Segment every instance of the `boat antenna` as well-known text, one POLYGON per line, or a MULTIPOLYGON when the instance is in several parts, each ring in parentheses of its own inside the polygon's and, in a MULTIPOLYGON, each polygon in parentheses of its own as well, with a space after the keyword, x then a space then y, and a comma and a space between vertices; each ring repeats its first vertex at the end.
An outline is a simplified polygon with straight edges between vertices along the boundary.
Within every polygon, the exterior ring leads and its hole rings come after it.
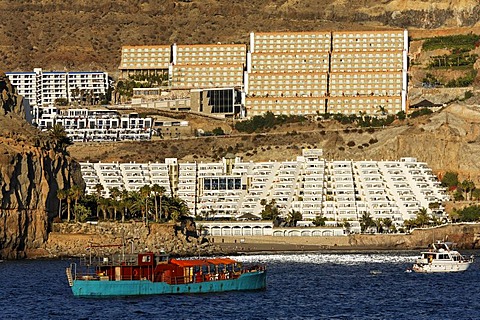
POLYGON ((125 261, 125 231, 126 230, 122 229, 122 260, 125 261))
POLYGON ((93 265, 92 264, 92 241, 89 241, 89 266, 93 265))

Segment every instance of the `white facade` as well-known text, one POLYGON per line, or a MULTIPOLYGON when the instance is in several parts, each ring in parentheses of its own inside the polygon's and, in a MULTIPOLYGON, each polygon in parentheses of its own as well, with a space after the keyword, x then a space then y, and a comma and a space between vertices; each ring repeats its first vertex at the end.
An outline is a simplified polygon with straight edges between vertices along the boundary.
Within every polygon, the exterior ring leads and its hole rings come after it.
POLYGON ((34 113, 34 123, 38 118, 38 107, 54 106, 56 99, 65 99, 69 102, 79 100, 81 96, 85 97, 89 96, 93 100, 98 101, 106 96, 109 86, 108 73, 97 71, 73 72, 68 72, 52 71, 46 72, 39 68, 35 68, 33 72, 7 72, 6 74, 17 91, 17 93, 25 97, 29 101, 34 113))
MULTIPOLYGON (((238 218, 247 213, 259 217, 263 209, 262 199, 269 203, 274 202, 283 216, 294 210, 300 212, 305 224, 320 217, 324 217, 328 226, 334 227, 348 221, 355 232, 360 227, 358 222, 365 213, 370 214, 373 219, 388 218, 399 228, 405 220, 415 218, 418 211, 423 208, 435 217, 444 218, 445 214, 442 203, 448 200, 445 190, 426 163, 420 162, 413 158, 403 158, 398 161, 326 161, 317 150, 304 150, 304 154, 293 161, 273 162, 242 162, 239 158, 228 159, 215 163, 178 163, 170 160, 164 164, 128 164, 131 175, 124 169, 119 172, 118 181, 125 181, 121 189, 136 190, 146 184, 161 184, 172 194, 186 201, 191 213, 207 218, 222 219, 238 218), (430 209, 432 203, 439 203, 439 209, 430 209), (155 182, 152 181, 152 172, 155 172, 155 182), (133 166, 142 167, 134 172, 133 166)), ((105 172, 111 173, 110 169, 101 168, 96 164, 96 176, 92 176, 91 170, 85 171, 87 190, 92 190, 92 183, 100 181, 107 190, 111 186, 103 181, 105 172)), ((92 167, 90 163, 82 163, 82 167, 92 167)), ((112 168, 120 165, 113 163, 112 168)))
POLYGON ((151 140, 153 119, 149 117, 144 118, 140 118, 137 113, 131 113, 127 115, 120 115, 116 110, 102 109, 72 108, 68 109, 62 109, 52 106, 38 108, 37 124, 39 129, 43 130, 47 130, 58 124, 64 128, 68 136, 74 141, 82 142, 91 141, 109 141, 132 140, 151 140))

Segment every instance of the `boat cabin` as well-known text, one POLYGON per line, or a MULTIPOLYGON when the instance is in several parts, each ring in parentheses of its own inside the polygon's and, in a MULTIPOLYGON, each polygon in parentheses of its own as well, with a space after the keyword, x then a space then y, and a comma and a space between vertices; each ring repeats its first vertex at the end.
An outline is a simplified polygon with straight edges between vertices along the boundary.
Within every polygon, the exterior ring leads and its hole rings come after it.
POLYGON ((100 259, 90 265, 95 267, 96 280, 108 280, 112 281, 129 280, 149 280, 153 282, 164 282, 170 284, 180 284, 233 279, 238 278, 243 272, 254 271, 252 270, 243 270, 241 263, 229 258, 194 259, 188 260, 171 259, 165 254, 157 254, 150 252, 134 255, 117 255, 107 258, 100 259))

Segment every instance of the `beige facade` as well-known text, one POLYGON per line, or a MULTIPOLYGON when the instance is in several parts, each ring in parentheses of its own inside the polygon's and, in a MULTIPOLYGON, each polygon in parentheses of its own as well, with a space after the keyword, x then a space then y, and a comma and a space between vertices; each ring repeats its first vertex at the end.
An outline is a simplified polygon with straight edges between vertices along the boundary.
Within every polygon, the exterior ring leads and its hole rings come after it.
POLYGON ((252 97, 299 97, 326 96, 327 73, 305 72, 299 72, 297 73, 258 73, 250 79, 249 88, 252 97))
POLYGON ((250 38, 250 64, 247 63, 248 74, 246 78, 246 107, 248 116, 260 115, 268 111, 278 114, 311 114, 328 112, 333 113, 359 113, 376 114, 380 108, 389 113, 396 113, 406 109, 406 69, 407 33, 402 30, 387 30, 383 31, 302 32, 282 33, 251 33, 250 38))
POLYGON ((325 97, 280 97, 282 98, 274 97, 248 97, 249 109, 249 116, 261 115, 269 111, 275 114, 295 115, 315 114, 319 109, 321 113, 324 113, 325 107, 325 97))
POLYGON ((213 65, 177 65, 173 66, 173 69, 171 81, 171 87, 175 89, 211 88, 220 87, 224 87, 243 86, 243 65, 239 64, 220 64, 216 65, 212 64, 213 65))
POLYGON ((236 44, 227 45, 223 44, 211 45, 206 44, 204 45, 174 45, 174 52, 176 51, 174 58, 174 65, 185 65, 192 64, 196 65, 201 64, 207 65, 216 64, 244 64, 246 57, 246 45, 236 44))
POLYGON ((168 71, 171 58, 171 45, 160 45, 156 46, 122 46, 120 69, 122 77, 138 72, 154 72, 162 70, 168 71))
POLYGON ((236 87, 243 87, 243 75, 246 59, 246 45, 233 44, 199 45, 175 45, 172 46, 172 57, 171 84, 172 88, 197 88, 236 87))
POLYGON ((384 109, 384 111, 390 114, 395 114, 402 111, 401 106, 402 98, 398 96, 353 96, 349 97, 328 97, 328 108, 329 112, 334 114, 338 113, 347 114, 359 114, 360 112, 372 115, 380 115, 384 109))
MULTIPOLYGON (((122 48, 121 70, 123 74, 141 71, 168 73, 168 84, 170 89, 193 90, 209 90, 219 88, 233 88, 245 91, 240 103, 245 105, 247 117, 261 114, 270 111, 278 115, 299 114, 335 113, 339 112, 376 114, 380 108, 391 114, 406 110, 407 80, 408 31, 404 30, 374 30, 372 31, 333 31, 251 33, 247 53, 247 45, 239 44, 211 44, 159 46, 126 46, 122 48)), ((237 109, 228 111, 237 114, 237 109)))
POLYGON ((279 33, 250 33, 251 64, 247 66, 248 73, 245 88, 247 95, 246 100, 247 116, 260 115, 269 111, 276 115, 324 113, 328 85, 329 53, 331 46, 331 32, 281 32, 279 33))

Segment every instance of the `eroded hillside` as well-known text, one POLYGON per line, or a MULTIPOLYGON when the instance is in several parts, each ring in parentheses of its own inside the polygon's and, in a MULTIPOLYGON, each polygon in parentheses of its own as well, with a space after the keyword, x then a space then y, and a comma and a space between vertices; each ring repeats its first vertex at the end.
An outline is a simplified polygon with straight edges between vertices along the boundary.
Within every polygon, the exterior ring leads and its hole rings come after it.
POLYGON ((342 0, 243 0, 234 2, 223 0, 167 0, 163 1, 145 0, 109 0, 87 1, 82 0, 66 1, 40 0, 30 1, 8 0, 0 2, 0 18, 2 22, 0 29, 0 69, 7 71, 30 71, 35 67, 41 67, 47 70, 106 70, 114 75, 120 62, 120 50, 122 45, 138 45, 184 43, 248 43, 248 32, 362 29, 393 27, 414 29, 463 28, 462 32, 467 32, 480 21, 480 3, 475 0, 381 0, 346 1, 342 0))

